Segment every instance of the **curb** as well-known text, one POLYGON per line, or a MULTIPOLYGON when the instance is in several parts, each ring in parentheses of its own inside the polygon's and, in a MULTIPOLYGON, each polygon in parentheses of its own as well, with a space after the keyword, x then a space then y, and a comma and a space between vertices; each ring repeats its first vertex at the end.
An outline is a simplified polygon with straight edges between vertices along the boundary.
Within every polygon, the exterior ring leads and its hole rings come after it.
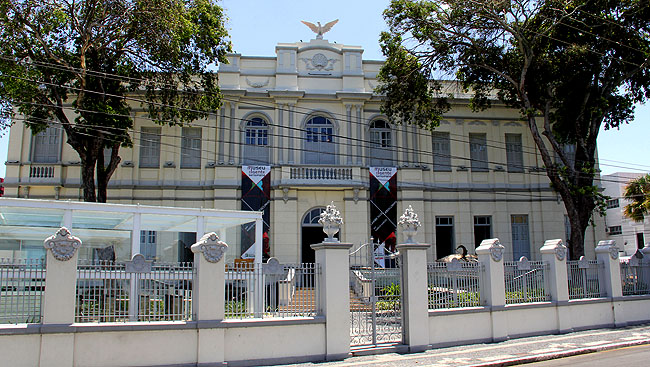
POLYGON ((557 359, 579 355, 586 354, 634 346, 650 344, 650 339, 643 339, 641 340, 608 344, 598 346, 568 350, 560 352, 550 353, 528 356, 520 358, 515 358, 489 362, 487 363, 469 365, 469 367, 494 367, 511 366, 544 361, 548 360, 557 359))

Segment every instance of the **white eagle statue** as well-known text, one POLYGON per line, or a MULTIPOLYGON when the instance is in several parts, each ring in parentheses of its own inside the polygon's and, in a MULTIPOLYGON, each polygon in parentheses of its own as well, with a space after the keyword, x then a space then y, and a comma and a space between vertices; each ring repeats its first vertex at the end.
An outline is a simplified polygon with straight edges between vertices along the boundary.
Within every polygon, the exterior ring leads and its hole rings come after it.
POLYGON ((322 26, 320 22, 316 22, 318 23, 318 25, 305 21, 300 21, 304 24, 308 26, 311 30, 317 34, 316 39, 323 39, 323 34, 329 31, 338 21, 338 19, 335 20, 330 22, 322 26))

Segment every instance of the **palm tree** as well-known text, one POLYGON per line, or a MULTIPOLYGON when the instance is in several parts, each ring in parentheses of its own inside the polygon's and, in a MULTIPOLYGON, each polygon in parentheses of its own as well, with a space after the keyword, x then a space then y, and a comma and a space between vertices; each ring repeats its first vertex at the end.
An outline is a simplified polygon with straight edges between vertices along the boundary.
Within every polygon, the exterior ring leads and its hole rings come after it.
POLYGON ((644 220, 644 216, 650 214, 650 173, 630 181, 627 185, 623 194, 624 198, 630 202, 624 209, 624 215, 637 222, 641 222, 644 220))

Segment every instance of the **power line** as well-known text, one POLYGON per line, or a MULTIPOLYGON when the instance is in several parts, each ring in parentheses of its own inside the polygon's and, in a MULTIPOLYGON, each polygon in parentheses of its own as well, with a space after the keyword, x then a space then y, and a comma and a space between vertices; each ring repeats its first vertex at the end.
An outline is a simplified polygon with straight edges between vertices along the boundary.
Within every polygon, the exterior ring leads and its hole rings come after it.
MULTIPOLYGON (((401 148, 403 154, 404 153, 411 154, 430 155, 430 153, 423 150, 403 147, 395 150, 399 153, 401 148)), ((134 101, 138 101, 142 103, 151 103, 147 101, 142 99, 125 96, 111 95, 109 94, 107 95, 116 97, 123 98, 134 101)), ((344 140, 354 140, 363 142, 367 144, 367 141, 360 139, 355 139, 341 135, 334 134, 332 135, 344 140)), ((522 154, 531 154, 536 157, 540 156, 537 153, 536 148, 532 148, 535 150, 532 152, 522 149, 522 154)), ((276 124, 269 124, 272 126, 276 126, 280 128, 293 130, 297 130, 303 132, 304 130, 297 128, 289 128, 285 126, 281 126, 276 124)), ((486 143, 486 147, 490 147, 498 149, 507 149, 505 145, 493 146, 495 145, 487 145, 486 143)), ((472 161, 472 158, 453 156, 449 156, 456 159, 472 161)), ((421 132, 417 132, 414 134, 416 137, 420 137, 424 135, 428 138, 429 136, 421 132)), ((77 89, 79 88, 68 87, 60 85, 53 83, 47 83, 54 86, 70 88, 71 89, 77 89)), ((490 161, 486 162, 501 165, 507 165, 507 163, 490 161)), ((19 78, 20 79, 28 81, 37 83, 42 82, 31 79, 19 78)), ((182 109, 195 112, 204 112, 180 107, 176 107, 174 108, 182 109)), ((295 113, 307 115, 314 113, 310 109, 308 113, 304 113, 293 111, 295 113)), ((468 140, 454 139, 449 140, 459 141, 464 143, 468 143, 468 140)), ((220 129, 225 130, 231 130, 230 128, 225 126, 221 126, 220 129)), ((354 124, 361 124, 365 126, 365 123, 354 121, 351 122, 354 124)), ((241 121, 246 121, 241 118, 232 117, 233 119, 241 121)), ((173 107, 173 106, 156 103, 160 106, 173 107)), ((282 110, 291 112, 291 110, 284 109, 280 107, 278 110, 282 110)), ((86 90, 86 92, 97 93, 101 93, 94 91, 86 90)), ((247 103, 251 105, 256 105, 248 100, 247 103)), ((269 107, 264 105, 258 104, 258 106, 263 107, 269 107)), ((344 115, 333 113, 329 113, 336 115, 342 116, 344 115)), ((450 133, 452 135, 460 136, 460 134, 456 134, 450 133)), ((241 102, 239 101, 229 100, 233 102, 241 102)), ((122 115, 130 118, 131 116, 122 115)), ((140 79, 141 81, 145 81, 145 79, 140 79)), ((155 121, 154 119, 149 118, 150 120, 155 121)), ((208 115, 213 113, 207 112, 208 115)), ((413 132, 409 132, 409 134, 413 134, 413 132)), ((228 100, 227 98, 224 98, 224 100, 228 100)), ((623 168, 629 168, 627 167, 620 167, 623 168)), ((274 105, 278 105, 275 102, 274 105)), ((522 148, 526 147, 522 145, 522 148)), ((211 127, 209 126, 203 126, 206 127, 211 127)), ((279 136, 284 136, 282 135, 276 135, 279 136)), ((480 160, 482 162, 486 161, 480 160)), ((103 93, 104 95, 108 94, 103 93)))

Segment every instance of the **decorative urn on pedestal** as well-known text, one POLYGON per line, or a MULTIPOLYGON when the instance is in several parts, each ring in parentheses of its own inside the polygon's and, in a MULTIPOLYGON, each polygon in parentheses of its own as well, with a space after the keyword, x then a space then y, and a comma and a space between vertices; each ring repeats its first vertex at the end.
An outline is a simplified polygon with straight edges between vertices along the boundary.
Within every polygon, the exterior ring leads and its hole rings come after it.
POLYGON ((402 231, 406 237, 405 244, 414 244, 416 243, 413 238, 417 233, 418 229, 421 225, 417 214, 413 210, 410 204, 402 216, 400 218, 398 224, 402 229, 402 231))
POLYGON ((326 210, 320 214, 320 218, 317 222, 322 225, 324 233, 328 236, 323 242, 339 242, 339 240, 334 237, 339 231, 343 221, 339 211, 336 208, 332 200, 331 205, 327 205, 326 210))

